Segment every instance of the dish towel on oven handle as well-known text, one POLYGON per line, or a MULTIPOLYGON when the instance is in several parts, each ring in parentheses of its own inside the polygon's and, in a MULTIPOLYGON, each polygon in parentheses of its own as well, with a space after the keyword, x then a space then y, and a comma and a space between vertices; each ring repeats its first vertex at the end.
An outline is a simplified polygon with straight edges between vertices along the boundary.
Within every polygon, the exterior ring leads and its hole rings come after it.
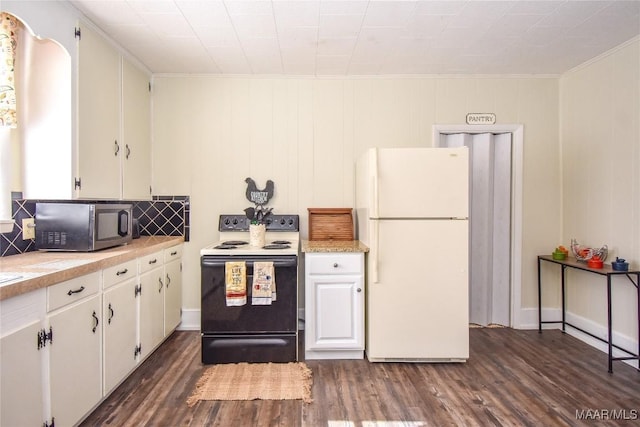
POLYGON ((252 305, 271 305, 276 299, 276 288, 274 267, 272 261, 266 261, 260 262, 256 261, 253 265, 252 301, 252 305))
POLYGON ((247 300, 246 277, 246 263, 243 261, 235 261, 233 262, 225 262, 225 279, 226 301, 226 306, 241 306, 246 304, 247 300))

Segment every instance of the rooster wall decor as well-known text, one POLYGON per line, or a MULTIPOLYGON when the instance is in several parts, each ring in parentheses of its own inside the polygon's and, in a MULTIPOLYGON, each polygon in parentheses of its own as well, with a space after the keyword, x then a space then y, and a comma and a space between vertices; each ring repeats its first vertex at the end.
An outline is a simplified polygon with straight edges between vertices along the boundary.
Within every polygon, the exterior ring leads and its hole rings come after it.
POLYGON ((273 197, 274 193, 274 182, 271 180, 267 180, 265 188, 263 190, 259 190, 256 185, 255 181, 252 178, 248 177, 244 180, 247 184, 246 194, 246 198, 253 203, 258 206, 262 206, 267 204, 269 200, 273 197))

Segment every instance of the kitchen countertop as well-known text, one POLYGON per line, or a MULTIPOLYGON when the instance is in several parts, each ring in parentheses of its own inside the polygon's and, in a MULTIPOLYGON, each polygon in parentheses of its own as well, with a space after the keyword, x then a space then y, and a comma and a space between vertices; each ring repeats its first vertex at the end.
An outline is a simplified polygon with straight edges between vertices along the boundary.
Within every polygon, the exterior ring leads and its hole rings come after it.
POLYGON ((2 283, 0 281, 0 301, 91 273, 158 251, 183 243, 185 239, 181 236, 144 236, 134 240, 130 244, 93 252, 74 252, 36 251, 4 257, 0 257, 0 280, 12 276, 21 276, 20 278, 2 283))
POLYGON ((351 252, 355 253, 360 252, 368 252, 369 248, 358 240, 345 241, 327 240, 315 240, 311 241, 307 240, 303 240, 301 244, 301 250, 303 253, 332 252, 338 253, 340 252, 347 253, 351 252))

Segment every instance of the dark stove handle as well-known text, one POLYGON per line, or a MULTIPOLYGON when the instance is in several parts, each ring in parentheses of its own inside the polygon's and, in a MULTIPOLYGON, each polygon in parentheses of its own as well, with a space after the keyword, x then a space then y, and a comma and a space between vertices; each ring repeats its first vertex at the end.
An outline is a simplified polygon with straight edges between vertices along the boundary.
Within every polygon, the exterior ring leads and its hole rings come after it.
POLYGON ((205 255, 201 257, 201 267, 224 267, 226 262, 231 261, 245 261, 250 268, 254 262, 267 261, 273 261, 274 265, 274 268, 283 267, 291 267, 297 265, 297 256, 274 257, 269 259, 261 258, 245 257, 223 256, 215 255, 217 256, 205 255))

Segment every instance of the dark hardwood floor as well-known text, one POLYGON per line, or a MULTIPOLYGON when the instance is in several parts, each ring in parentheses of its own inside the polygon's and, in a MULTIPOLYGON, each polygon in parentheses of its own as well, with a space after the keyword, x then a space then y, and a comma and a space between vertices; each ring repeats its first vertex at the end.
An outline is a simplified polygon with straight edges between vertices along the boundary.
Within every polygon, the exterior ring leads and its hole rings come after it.
POLYGON ((608 374, 605 354, 558 330, 547 330, 542 333, 504 328, 472 328, 470 332, 470 360, 463 364, 370 363, 365 360, 306 361, 313 372, 312 404, 305 404, 300 401, 206 401, 189 408, 185 403, 200 375, 206 367, 200 363, 199 332, 176 332, 152 355, 84 421, 83 426, 309 426, 344 427, 495 426, 563 426, 640 425, 640 371, 621 362, 614 362, 614 374, 608 374))

